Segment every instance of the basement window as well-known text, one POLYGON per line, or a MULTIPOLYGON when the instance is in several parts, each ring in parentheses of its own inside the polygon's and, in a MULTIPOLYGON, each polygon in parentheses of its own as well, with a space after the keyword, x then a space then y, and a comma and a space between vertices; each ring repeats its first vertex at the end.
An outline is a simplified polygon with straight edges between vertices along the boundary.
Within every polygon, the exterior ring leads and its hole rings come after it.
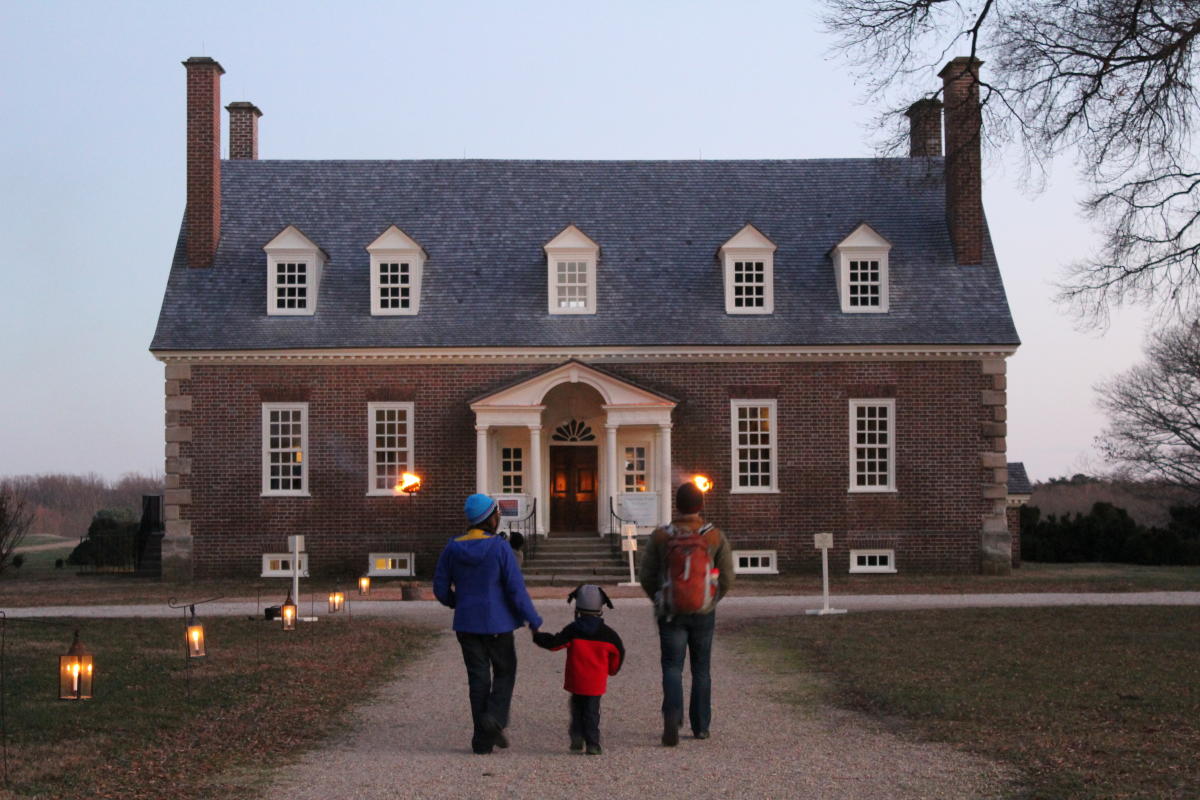
POLYGON ((777 561, 777 555, 775 550, 733 550, 734 570, 735 574, 778 574, 777 561))
POLYGON ((414 565, 415 561, 413 552, 388 552, 386 553, 370 553, 368 575, 374 577, 409 577, 415 574, 414 565))
POLYGON ((896 573, 894 550, 887 549, 850 550, 850 573, 896 573))

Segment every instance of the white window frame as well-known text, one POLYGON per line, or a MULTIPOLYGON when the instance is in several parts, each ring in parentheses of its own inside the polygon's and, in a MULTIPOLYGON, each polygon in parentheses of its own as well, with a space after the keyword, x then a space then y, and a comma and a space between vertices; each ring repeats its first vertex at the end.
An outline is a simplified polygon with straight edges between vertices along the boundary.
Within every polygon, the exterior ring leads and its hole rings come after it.
POLYGON ((778 465, 779 435, 777 405, 776 399, 734 399, 730 401, 731 485, 730 492, 737 494, 778 493, 778 465), (747 407, 768 407, 768 415, 770 439, 770 482, 768 486, 746 487, 740 486, 738 427, 738 409, 747 407))
POLYGON ((263 247, 266 257, 267 315, 272 316, 311 316, 316 312, 320 287, 326 256, 319 246, 293 225, 288 225, 263 247), (306 306, 302 309, 276 308, 277 272, 278 264, 304 262, 306 266, 306 306))
POLYGON ((262 567, 260 577, 293 577, 291 563, 294 558, 298 558, 297 576, 305 578, 309 577, 307 553, 301 552, 298 557, 293 553, 267 553, 262 555, 262 567))
POLYGON ((298 497, 309 497, 310 454, 308 446, 309 430, 308 402, 263 402, 262 406, 261 419, 261 475, 262 479, 261 496, 298 497), (270 412, 281 410, 298 410, 302 413, 300 418, 301 430, 301 477, 301 489, 282 490, 270 488, 270 452, 270 412))
POLYGON ((735 574, 778 574, 777 550, 734 550, 732 554, 735 574), (760 560, 759 566, 741 566, 741 559, 756 558, 760 560), (762 564, 762 560, 768 560, 767 564, 762 564))
POLYGON ((599 251, 599 245, 574 225, 568 225, 543 247, 547 261, 547 293, 548 313, 552 315, 589 315, 597 313, 597 290, 599 251), (586 271, 584 303, 582 307, 572 308, 559 308, 558 303, 558 262, 582 262, 586 271))
POLYGON ((419 314, 423 273, 426 254, 420 245, 393 224, 366 248, 370 255, 371 316, 412 316, 419 314), (409 308, 385 308, 382 304, 381 291, 383 287, 381 276, 382 265, 388 263, 407 263, 409 267, 409 308))
MULTIPOLYGON (((847 313, 883 313, 887 311, 889 302, 888 291, 888 280, 887 253, 883 251, 878 251, 869 255, 863 254, 845 254, 842 275, 842 310, 847 313), (852 263, 865 261, 878 263, 879 279, 879 303, 875 305, 853 305, 852 284, 850 278, 853 271, 852 263)), ((871 285, 868 283, 858 282, 862 285, 871 285)))
POLYGON ((529 447, 521 443, 506 443, 500 442, 498 446, 498 463, 497 476, 499 480, 498 494, 507 496, 512 495, 525 495, 525 469, 529 452, 529 447), (505 459, 504 450, 519 450, 522 454, 518 457, 521 465, 521 470, 505 470, 505 462, 513 459, 505 459), (507 476, 517 476, 516 490, 505 487, 503 479, 507 476))
POLYGON ((849 483, 848 492, 853 493, 897 493, 895 477, 897 446, 896 404, 894 398, 858 398, 848 400, 848 453, 849 483), (857 486, 857 408, 873 406, 888 408, 887 485, 857 486))
POLYGON ((874 548, 876 549, 850 549, 849 568, 849 573, 878 574, 892 574, 897 572, 895 564, 895 549, 874 548), (886 556, 888 560, 888 565, 858 566, 857 561, 860 556, 864 558, 886 556))
POLYGON ((645 494, 651 491, 651 481, 654 475, 651 462, 652 454, 652 448, 648 441, 628 441, 620 443, 620 456, 621 462, 619 470, 619 494, 645 494), (643 458, 644 468, 640 473, 634 469, 633 474, 642 474, 644 478, 643 484, 645 488, 641 491, 631 491, 626 488, 625 477, 631 473, 624 468, 625 460, 625 451, 631 448, 641 448, 644 452, 643 458))
POLYGON ((720 248, 723 271, 725 294, 725 310, 728 315, 751 315, 774 314, 774 282, 773 255, 777 246, 752 225, 748 223, 733 237, 720 248), (763 266, 763 306, 737 306, 735 276, 737 262, 761 262, 763 266))
MULTIPOLYGON (((368 443, 368 496, 392 496, 397 495, 391 487, 382 489, 377 488, 376 433, 376 412, 382 410, 403 410, 406 414, 406 427, 405 438, 407 443, 405 464, 399 471, 413 471, 414 459, 414 422, 415 404, 411 402, 392 402, 369 402, 367 427, 368 443)), ((397 496, 409 497, 408 493, 401 493, 397 496)))
POLYGON ((373 577, 410 577, 415 575, 415 554, 411 552, 373 552, 368 554, 368 568, 367 575, 373 577), (407 567, 391 566, 392 561, 403 561, 407 562, 407 567), (378 566, 380 561, 386 562, 386 566, 378 566))

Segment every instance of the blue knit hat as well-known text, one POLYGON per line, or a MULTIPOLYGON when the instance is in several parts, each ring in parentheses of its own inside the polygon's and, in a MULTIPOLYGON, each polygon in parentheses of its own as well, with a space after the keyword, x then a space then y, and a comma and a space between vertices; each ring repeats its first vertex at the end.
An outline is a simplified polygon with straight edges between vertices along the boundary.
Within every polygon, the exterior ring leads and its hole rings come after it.
POLYGON ((486 494, 473 494, 466 499, 464 506, 464 512, 468 523, 473 525, 487 520, 498 507, 498 502, 486 494))

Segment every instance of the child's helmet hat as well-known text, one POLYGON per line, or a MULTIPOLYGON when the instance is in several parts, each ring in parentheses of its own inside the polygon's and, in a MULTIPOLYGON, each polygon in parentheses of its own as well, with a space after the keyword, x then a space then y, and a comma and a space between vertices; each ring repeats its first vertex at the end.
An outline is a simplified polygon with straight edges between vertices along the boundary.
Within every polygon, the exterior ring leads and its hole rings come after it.
POLYGON ((487 520, 498 507, 498 502, 488 495, 477 493, 469 496, 466 500, 464 506, 464 513, 469 524, 476 524, 487 520))
POLYGON ((582 584, 568 595, 567 602, 575 601, 577 611, 581 613, 601 614, 604 604, 613 609, 613 604, 601 587, 590 584, 582 584))

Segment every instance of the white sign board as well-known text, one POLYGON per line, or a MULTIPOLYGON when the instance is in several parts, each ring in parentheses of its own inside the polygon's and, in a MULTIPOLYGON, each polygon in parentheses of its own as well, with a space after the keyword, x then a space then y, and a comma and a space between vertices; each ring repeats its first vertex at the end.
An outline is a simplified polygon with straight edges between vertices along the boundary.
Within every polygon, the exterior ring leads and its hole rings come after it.
POLYGON ((618 494, 618 515, 624 519, 629 520, 640 526, 657 526, 659 517, 657 492, 633 492, 618 494))
POLYGON ((814 536, 814 548, 821 549, 829 549, 833 547, 833 533, 816 533, 814 536))
POLYGON ((288 551, 294 553, 299 553, 305 551, 305 543, 303 535, 288 535, 288 551))

